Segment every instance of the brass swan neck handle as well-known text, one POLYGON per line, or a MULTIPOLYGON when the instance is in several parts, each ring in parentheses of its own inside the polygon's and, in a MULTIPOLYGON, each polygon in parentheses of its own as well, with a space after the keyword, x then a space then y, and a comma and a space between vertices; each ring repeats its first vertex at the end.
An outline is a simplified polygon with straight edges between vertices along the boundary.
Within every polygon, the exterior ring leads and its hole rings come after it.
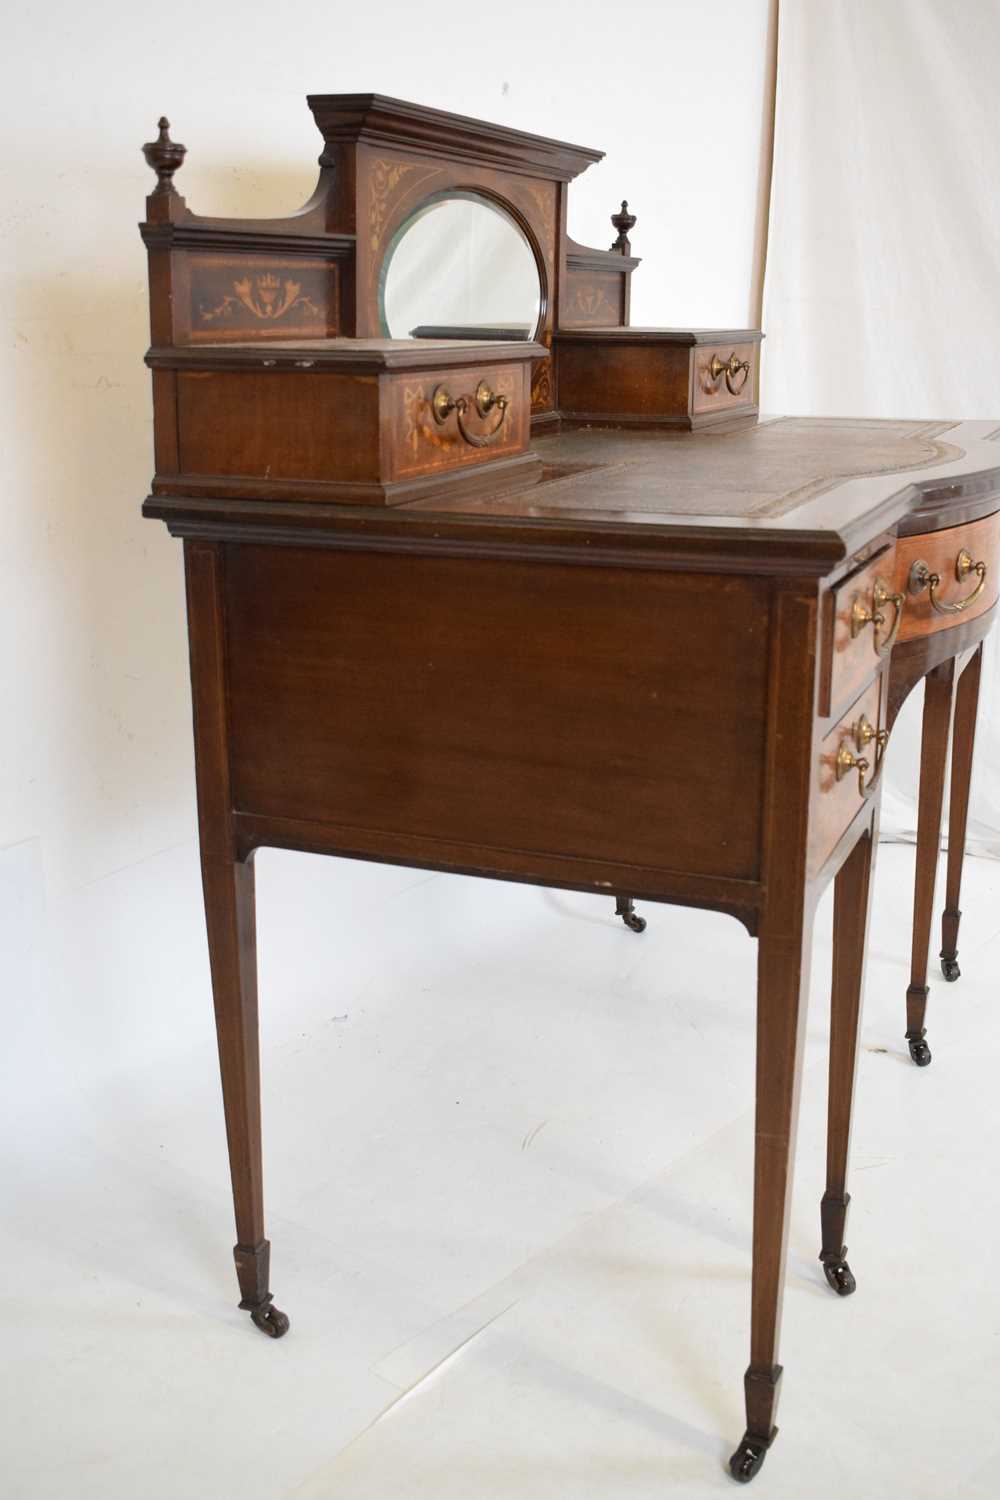
POLYGON ((873 796, 879 785, 884 761, 884 753, 889 740, 889 731, 885 729, 876 729, 863 712, 859 719, 850 730, 858 754, 853 753, 846 743, 842 743, 837 753, 835 765, 835 774, 838 782, 853 769, 858 775, 858 795, 866 801, 873 796), (871 768, 868 759, 859 753, 874 740, 876 749, 874 773, 867 782, 865 778, 871 768))
POLYGON ((455 412, 460 433, 465 442, 476 448, 484 448, 491 445, 497 438, 504 423, 509 407, 509 398, 493 391, 485 381, 480 380, 473 396, 463 395, 453 399, 445 385, 440 385, 434 390, 431 401, 431 408, 435 421, 440 425, 444 423, 451 412, 455 412), (476 434, 467 427, 465 420, 471 404, 482 419, 494 410, 499 411, 499 419, 488 433, 476 434))
POLYGON ((927 587, 932 608, 937 614, 950 615, 962 612, 979 597, 985 587, 987 572, 987 564, 984 560, 974 561, 967 549, 961 548, 957 556, 954 568, 955 580, 962 583, 973 572, 979 579, 974 589, 960 600, 953 602, 946 601, 936 596, 942 581, 939 574, 931 571, 927 563, 921 559, 913 562, 908 579, 909 592, 917 595, 927 587))
POLYGON ((709 367, 709 373, 713 382, 717 382, 721 375, 725 374, 726 385, 731 394, 736 395, 741 392, 749 376, 750 364, 748 360, 740 360, 735 351, 728 361, 721 360, 718 355, 714 355, 709 367), (734 382, 742 373, 742 378, 737 386, 734 382))

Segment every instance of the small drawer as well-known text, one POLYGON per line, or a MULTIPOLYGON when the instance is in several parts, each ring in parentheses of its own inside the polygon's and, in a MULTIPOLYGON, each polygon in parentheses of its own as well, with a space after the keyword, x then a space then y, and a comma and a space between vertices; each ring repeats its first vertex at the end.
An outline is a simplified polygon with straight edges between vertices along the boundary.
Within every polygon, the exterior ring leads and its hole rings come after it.
POLYGON ((893 588, 906 594, 906 605, 899 635, 901 641, 917 638, 966 622, 989 610, 997 600, 1000 571, 1000 511, 979 521, 952 528, 900 538, 897 543, 893 588))
POLYGON ((890 545, 880 550, 871 561, 832 590, 832 621, 827 625, 820 697, 820 712, 827 716, 854 697, 873 674, 901 631, 907 605, 906 595, 894 586, 896 567, 894 546, 890 545))
POLYGON ((692 430, 721 423, 752 421, 756 418, 760 338, 757 330, 687 330, 616 326, 600 328, 568 328, 555 333, 553 343, 558 406, 564 425, 578 424, 692 430))
POLYGON ((883 674, 880 674, 856 700, 821 742, 818 753, 809 841, 809 872, 815 874, 824 864, 864 803, 877 794, 888 735, 881 728, 883 702, 882 695, 883 674))
POLYGON ((693 415, 756 404, 758 343, 739 343, 734 345, 695 346, 692 352, 692 411, 693 415))
POLYGON ((487 462, 527 450, 530 425, 530 367, 524 362, 518 365, 487 366, 390 377, 383 440, 388 438, 387 471, 393 480, 487 462))
POLYGON ((541 477, 542 460, 529 451, 531 366, 546 350, 536 343, 336 338, 299 344, 275 340, 262 345, 198 344, 151 351, 147 359, 156 379, 158 448, 153 493, 384 506, 483 489, 492 470, 506 482, 531 483, 541 477))

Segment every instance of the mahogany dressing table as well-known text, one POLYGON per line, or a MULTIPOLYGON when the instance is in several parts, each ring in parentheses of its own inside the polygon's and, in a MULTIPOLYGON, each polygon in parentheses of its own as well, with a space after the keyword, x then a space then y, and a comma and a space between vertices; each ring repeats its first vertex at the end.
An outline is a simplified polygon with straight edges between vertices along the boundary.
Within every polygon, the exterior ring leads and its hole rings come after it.
POLYGON ((166 129, 144 151, 158 178, 141 231, 149 249, 156 474, 143 510, 184 540, 202 872, 236 1222, 240 1306, 273 1338, 290 1326, 272 1299, 262 1191, 253 854, 268 845, 706 908, 733 915, 758 942, 755 1154, 750 1359, 745 1378, 746 1430, 730 1464, 738 1481, 755 1476, 777 1432, 778 1346, 813 915, 822 890, 835 883, 827 1179, 821 1207, 821 1258, 828 1283, 843 1296, 856 1286, 846 1259, 847 1164, 881 769, 903 682, 895 661, 937 686, 993 620, 1000 544, 1000 456, 985 423, 756 421, 758 332, 630 329, 631 216, 623 204, 610 251, 577 246, 566 234, 567 184, 601 153, 376 95, 309 97, 324 142, 317 191, 298 216, 261 222, 192 215, 171 181, 185 154, 166 129), (397 325, 392 277, 412 228, 451 199, 498 214, 528 248, 538 283, 526 340, 520 309, 432 308, 397 325), (976 585, 959 624, 934 606, 976 585))

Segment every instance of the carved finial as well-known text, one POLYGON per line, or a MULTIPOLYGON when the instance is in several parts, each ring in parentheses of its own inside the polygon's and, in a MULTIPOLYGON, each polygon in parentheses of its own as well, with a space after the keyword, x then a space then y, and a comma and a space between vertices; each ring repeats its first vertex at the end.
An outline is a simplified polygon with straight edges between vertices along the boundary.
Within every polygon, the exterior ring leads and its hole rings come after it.
POLYGON ((627 256, 632 252, 628 234, 637 222, 636 216, 628 212, 628 200, 622 200, 620 212, 611 216, 612 225, 617 231, 617 238, 610 248, 614 252, 618 252, 627 256))
POLYGON ((141 148, 147 163, 157 174, 158 183, 153 195, 167 195, 176 193, 171 180, 174 173, 182 164, 187 149, 184 145, 171 141, 169 134, 170 122, 164 115, 158 122, 159 133, 156 141, 147 143, 141 148))

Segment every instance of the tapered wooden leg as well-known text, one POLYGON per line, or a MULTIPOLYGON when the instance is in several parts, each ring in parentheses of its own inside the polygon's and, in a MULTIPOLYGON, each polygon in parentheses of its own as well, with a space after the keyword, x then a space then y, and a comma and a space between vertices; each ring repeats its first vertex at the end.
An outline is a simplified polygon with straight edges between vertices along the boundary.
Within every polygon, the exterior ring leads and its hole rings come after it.
POLYGON ((842 1297, 856 1290, 856 1280, 846 1260, 845 1230, 850 1197, 846 1189, 868 925, 870 911, 872 858, 877 836, 877 818, 869 831, 856 845, 836 877, 834 895, 833 960, 828 1101, 827 1185, 821 1204, 822 1246, 820 1256, 828 1283, 842 1297))
POLYGON ((907 992, 907 1039, 912 1060, 920 1067, 928 1066, 932 1054, 926 1041, 925 1019, 928 994, 927 975, 937 867, 940 847, 943 794, 954 691, 955 661, 951 659, 937 666, 926 678, 923 716, 910 983, 907 992))
POLYGON ((782 1370, 777 1362, 784 1283, 795 1136, 797 1121, 812 927, 811 918, 791 934, 760 932, 758 959, 757 1038, 752 1293, 751 1318, 751 1361, 744 1378, 747 1431, 730 1461, 730 1474, 742 1483, 751 1480, 758 1471, 777 1432, 774 1422, 782 1370))
POLYGON ((981 643, 959 678, 956 693, 953 731, 945 908, 942 917, 942 946, 940 955, 942 972, 946 981, 953 982, 961 976, 958 961, 958 935, 961 916, 960 899, 976 724, 979 696, 983 647, 981 643))
POLYGON ((253 1322, 271 1337, 281 1337, 289 1328, 289 1318, 273 1306, 269 1285, 270 1246, 264 1234, 254 882, 252 859, 241 863, 235 856, 229 771, 225 644, 223 611, 224 555, 216 544, 187 542, 185 548, 201 862, 211 974, 237 1236, 234 1254, 241 1295, 240 1307, 250 1312, 253 1322))
POLYGON ((249 1311, 255 1324, 272 1337, 280 1337, 290 1327, 288 1317, 273 1306, 269 1285, 270 1245, 264 1234, 254 874, 251 861, 220 866, 210 859, 203 860, 203 882, 219 1057, 237 1236, 234 1256, 241 1295, 240 1308, 249 1311))
POLYGON ((775 1419, 782 1371, 778 1361, 790 1204, 809 981, 815 889, 808 868, 810 806, 815 775, 814 749, 809 738, 814 716, 818 600, 814 590, 782 594, 777 599, 773 629, 783 649, 773 655, 769 691, 769 724, 763 832, 765 897, 758 921, 755 1099, 755 1137, 750 1362, 744 1377, 746 1430, 728 1465, 733 1478, 744 1483, 755 1478, 777 1433, 775 1419))

